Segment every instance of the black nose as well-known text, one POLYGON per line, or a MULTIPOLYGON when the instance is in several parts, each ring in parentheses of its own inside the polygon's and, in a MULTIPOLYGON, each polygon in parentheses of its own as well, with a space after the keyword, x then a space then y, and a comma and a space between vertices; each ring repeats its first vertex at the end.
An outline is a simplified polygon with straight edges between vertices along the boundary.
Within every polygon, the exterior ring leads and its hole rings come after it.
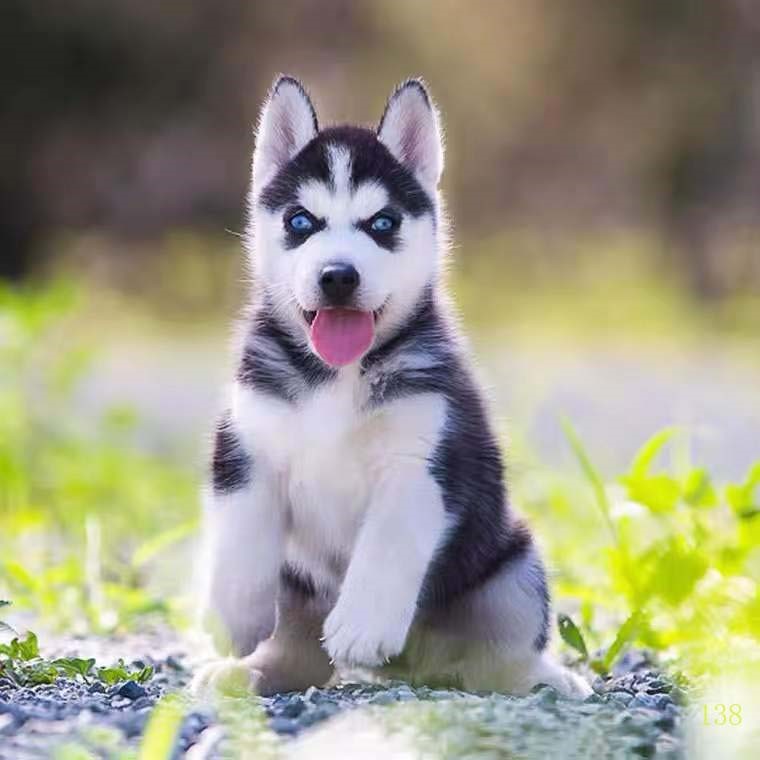
POLYGON ((352 265, 344 263, 332 263, 326 265, 321 271, 319 281, 320 286, 330 305, 343 305, 347 303, 357 288, 360 280, 359 273, 352 265))

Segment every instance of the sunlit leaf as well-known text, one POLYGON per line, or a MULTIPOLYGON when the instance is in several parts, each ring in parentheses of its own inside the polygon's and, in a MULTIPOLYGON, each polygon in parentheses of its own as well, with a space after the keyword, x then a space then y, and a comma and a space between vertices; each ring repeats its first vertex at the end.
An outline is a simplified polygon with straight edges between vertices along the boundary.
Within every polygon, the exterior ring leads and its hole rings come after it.
POLYGON ((630 499, 646 507, 655 514, 663 514, 672 512, 681 497, 681 487, 676 479, 664 474, 655 475, 639 475, 636 479, 625 475, 621 480, 627 486, 630 499))
POLYGON ((62 674, 71 677, 82 677, 86 682, 91 674, 96 662, 94 658, 82 659, 84 658, 69 657, 71 658, 61 658, 54 660, 52 664, 58 668, 62 674))
POLYGON ((714 507, 717 503, 717 495, 708 472, 703 468, 692 468, 686 477, 682 487, 684 501, 691 506, 696 507, 714 507))
POLYGON ((580 631, 574 622, 568 615, 560 613, 557 618, 559 631, 562 638, 567 644, 580 653, 584 660, 588 659, 588 651, 583 637, 580 631))
POLYGON ((23 639, 18 639, 18 658, 25 660, 30 660, 39 656, 39 648, 36 634, 29 631, 23 639))
POLYGON ((750 470, 746 478, 742 483, 736 484, 730 484, 725 488, 726 500, 736 514, 740 517, 746 518, 754 516, 760 509, 760 500, 756 496, 756 492, 760 483, 760 462, 757 462, 750 470))
POLYGON ((602 663, 603 670, 606 672, 611 669, 623 649, 637 634, 638 629, 643 617, 643 613, 637 610, 625 621, 618 631, 616 636, 612 644, 608 649, 604 656, 602 663))
POLYGON ((649 472, 652 464, 654 460, 668 442, 679 432, 679 428, 673 427, 668 427, 656 433, 646 442, 641 447, 635 456, 631 467, 628 473, 628 478, 634 480, 646 476, 649 472))

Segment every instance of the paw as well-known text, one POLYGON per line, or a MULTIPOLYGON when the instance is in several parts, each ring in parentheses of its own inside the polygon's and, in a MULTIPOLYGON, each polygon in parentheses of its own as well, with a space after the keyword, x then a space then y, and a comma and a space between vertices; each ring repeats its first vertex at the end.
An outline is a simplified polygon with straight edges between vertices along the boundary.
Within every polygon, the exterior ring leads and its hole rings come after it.
POLYGON ((373 667, 381 665, 402 652, 414 615, 414 609, 399 613, 397 610, 384 612, 380 603, 374 609, 368 609, 368 601, 365 597, 361 606, 339 601, 325 621, 323 645, 333 663, 345 665, 373 667))
POLYGON ((200 668, 194 677, 190 689, 192 694, 196 696, 211 696, 216 695, 237 697, 246 696, 257 692, 257 688, 262 676, 260 672, 250 667, 244 660, 233 658, 226 658, 211 662, 200 668))
POLYGON ((559 691, 568 697, 580 699, 584 699, 592 694, 592 689, 588 682, 580 676, 567 669, 563 669, 564 673, 560 683, 557 687, 559 691))
POLYGON ((544 655, 541 664, 534 674, 534 683, 545 683, 553 687, 564 696, 571 698, 582 699, 590 695, 592 690, 588 682, 577 674, 544 655))

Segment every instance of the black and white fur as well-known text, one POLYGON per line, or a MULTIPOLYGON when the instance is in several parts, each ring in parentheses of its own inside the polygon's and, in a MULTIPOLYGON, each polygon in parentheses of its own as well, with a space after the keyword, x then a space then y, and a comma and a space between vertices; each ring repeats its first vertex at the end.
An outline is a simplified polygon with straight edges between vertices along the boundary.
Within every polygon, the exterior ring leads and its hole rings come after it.
POLYGON ((438 185, 444 163, 439 116, 422 81, 410 79, 393 92, 377 130, 348 126, 320 129, 312 103, 300 82, 284 76, 274 84, 261 115, 254 158, 246 241, 254 276, 254 293, 229 407, 218 424, 206 507, 207 607, 219 637, 237 658, 210 664, 196 679, 200 688, 244 668, 253 690, 265 694, 326 683, 337 666, 358 666, 424 683, 455 682, 468 689, 524 693, 541 681, 570 694, 588 694, 586 683, 557 664, 546 651, 551 619, 545 570, 528 528, 509 508, 501 451, 439 278, 448 237, 438 185), (339 369, 327 366, 311 348, 308 318, 324 305, 318 284, 320 269, 334 261, 351 263, 362 276, 354 306, 376 314, 375 342, 360 360, 339 369), (294 208, 305 208, 320 224, 306 240, 295 236, 284 221, 294 208), (376 239, 366 222, 383 209, 400 220, 394 234, 376 239))

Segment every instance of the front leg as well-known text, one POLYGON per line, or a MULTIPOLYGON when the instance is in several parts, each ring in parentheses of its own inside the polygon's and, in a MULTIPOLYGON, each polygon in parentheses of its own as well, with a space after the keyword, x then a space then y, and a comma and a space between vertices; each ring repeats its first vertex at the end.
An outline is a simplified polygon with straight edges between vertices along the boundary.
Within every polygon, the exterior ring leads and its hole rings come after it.
POLYGON ((427 461, 403 463, 387 471, 377 487, 360 533, 336 604, 324 624, 325 648, 334 662, 352 665, 377 666, 402 651, 417 610, 417 602, 426 572, 446 528, 446 521, 440 489, 427 470, 427 461))
POLYGON ((279 501, 273 475, 264 461, 255 460, 244 444, 234 420, 227 414, 219 423, 216 434, 212 464, 212 481, 207 493, 204 530, 205 558, 204 620, 214 635, 216 647, 221 653, 241 656, 251 653, 259 642, 271 635, 275 620, 275 605, 284 540, 284 512, 279 501))

